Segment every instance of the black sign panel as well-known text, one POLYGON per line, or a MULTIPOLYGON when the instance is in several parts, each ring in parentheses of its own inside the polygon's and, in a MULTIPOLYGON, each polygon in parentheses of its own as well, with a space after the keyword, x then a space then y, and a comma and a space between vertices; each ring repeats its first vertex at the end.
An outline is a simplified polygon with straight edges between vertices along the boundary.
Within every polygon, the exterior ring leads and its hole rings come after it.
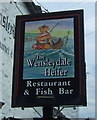
POLYGON ((56 106, 61 105, 86 105, 86 79, 85 69, 84 46, 84 35, 83 14, 83 10, 76 10, 74 11, 67 11, 47 13, 36 15, 17 16, 16 21, 16 33, 14 61, 13 78, 13 88, 12 107, 26 107, 39 106, 52 105, 56 106))

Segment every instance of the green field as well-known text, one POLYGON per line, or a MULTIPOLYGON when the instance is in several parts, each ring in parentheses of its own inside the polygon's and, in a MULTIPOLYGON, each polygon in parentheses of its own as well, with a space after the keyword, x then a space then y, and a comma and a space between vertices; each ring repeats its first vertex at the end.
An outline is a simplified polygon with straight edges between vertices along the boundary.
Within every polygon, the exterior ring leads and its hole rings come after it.
MULTIPOLYGON (((68 30, 55 30, 57 31, 52 31, 51 34, 53 37, 57 37, 60 38, 58 37, 62 38, 68 35, 68 30)), ((69 33, 69 37, 73 37, 74 35, 74 31, 70 31, 69 33)))
POLYGON ((33 38, 37 37, 38 33, 25 33, 25 37, 27 38, 28 37, 33 37, 33 38))

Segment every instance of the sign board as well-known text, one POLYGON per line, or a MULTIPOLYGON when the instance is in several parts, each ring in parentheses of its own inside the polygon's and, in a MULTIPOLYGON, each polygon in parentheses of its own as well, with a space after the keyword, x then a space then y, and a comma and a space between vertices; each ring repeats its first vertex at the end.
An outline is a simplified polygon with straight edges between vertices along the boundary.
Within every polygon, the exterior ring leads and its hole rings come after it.
POLYGON ((28 107, 39 106, 52 105, 56 106, 63 105, 86 105, 86 78, 85 69, 84 46, 84 33, 83 10, 76 10, 72 11, 65 11, 59 12, 45 13, 37 15, 33 15, 17 16, 16 19, 16 30, 15 51, 14 58, 13 81, 13 90, 12 103, 12 107, 28 107))

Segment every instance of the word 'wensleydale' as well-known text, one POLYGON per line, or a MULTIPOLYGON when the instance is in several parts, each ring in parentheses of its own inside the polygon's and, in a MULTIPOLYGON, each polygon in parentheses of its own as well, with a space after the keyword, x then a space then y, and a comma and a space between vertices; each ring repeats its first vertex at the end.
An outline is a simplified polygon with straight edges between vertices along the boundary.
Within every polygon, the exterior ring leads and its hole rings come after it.
POLYGON ((37 61, 34 59, 30 60, 32 59, 28 59, 27 62, 28 66, 31 67, 49 67, 50 66, 54 68, 57 66, 70 66, 71 65, 71 61, 69 59, 65 58, 64 60, 60 58, 56 61, 50 60, 47 58, 45 60, 37 61))

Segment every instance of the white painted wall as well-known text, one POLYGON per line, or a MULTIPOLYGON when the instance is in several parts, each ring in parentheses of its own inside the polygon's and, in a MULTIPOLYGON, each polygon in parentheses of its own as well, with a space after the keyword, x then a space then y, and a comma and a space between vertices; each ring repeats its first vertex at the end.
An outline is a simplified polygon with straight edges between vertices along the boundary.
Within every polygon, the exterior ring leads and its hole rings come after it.
MULTIPOLYGON (((2 112, 0 109, 0 119, 4 117, 11 117, 24 118, 28 118, 39 117, 37 113, 31 108, 25 108, 25 110, 21 110, 21 108, 11 108, 11 104, 12 90, 12 77, 13 63, 14 47, 14 41, 15 41, 11 33, 11 36, 6 29, 0 24, 0 43, 8 49, 8 53, 6 53, 4 49, 3 51, 1 47, 0 48, 0 80, 0 101, 6 102, 2 109, 2 112)), ((1 21, 2 16, 8 17, 8 21, 11 25, 15 26, 15 23, 16 15, 21 15, 21 12, 19 11, 14 3, 6 2, 8 0, 4 0, 6 1, 2 3, 0 1, 0 21, 1 21)), ((74 110, 71 108, 67 108, 62 111, 67 117, 75 118, 78 117, 78 109, 74 110)), ((19 2, 17 3, 16 3, 24 15, 29 13, 24 4, 19 2)), ((39 113, 42 114, 42 109, 40 108, 36 108, 39 113)), ((21 0, 17 0, 19 1, 21 0)))
MULTIPOLYGON (((12 78, 13 62, 14 46, 14 41, 15 41, 12 35, 12 33, 10 36, 4 27, 0 24, 0 29, 1 27, 2 32, 0 32, 0 40, 1 44, 5 45, 6 47, 9 51, 9 53, 6 53, 4 49, 3 51, 0 47, 0 64, 1 62, 0 67, 0 92, 2 88, 2 94, 1 92, 0 94, 0 102, 1 100, 6 103, 5 104, 2 109, 2 116, 1 114, 0 118, 6 117, 10 117, 12 116, 20 118, 31 118, 35 115, 36 117, 36 113, 32 110, 32 108, 27 109, 23 110, 22 110, 19 108, 14 108, 16 109, 11 108, 11 104, 12 88, 12 78)), ((6 2, 2 2, 4 3, 0 3, 0 8, 1 6, 2 10, 0 10, 0 13, 3 15, 1 16, 0 17, 0 21, 2 16, 3 16, 7 17, 8 15, 8 21, 11 25, 15 26, 15 21, 16 15, 21 15, 21 13, 17 8, 14 3, 6 2)), ((19 2, 18 4, 17 2, 18 7, 19 7, 23 14, 29 14, 29 13, 26 8, 24 4, 19 2)))

